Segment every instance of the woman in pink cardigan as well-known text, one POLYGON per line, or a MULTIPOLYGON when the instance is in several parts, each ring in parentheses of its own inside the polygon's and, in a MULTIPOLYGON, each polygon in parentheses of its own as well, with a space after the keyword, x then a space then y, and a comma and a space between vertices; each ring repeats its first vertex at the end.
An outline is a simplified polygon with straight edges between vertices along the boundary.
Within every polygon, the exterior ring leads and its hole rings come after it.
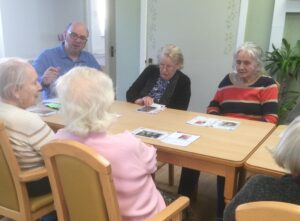
POLYGON ((59 79, 57 86, 58 97, 61 103, 61 110, 65 123, 66 127, 58 131, 56 135, 56 139, 70 139, 78 141, 87 145, 94 149, 111 163, 113 179, 115 187, 123 221, 142 221, 165 208, 165 203, 160 193, 157 189, 151 175, 156 171, 156 149, 152 146, 147 145, 127 131, 119 134, 109 134, 107 130, 114 118, 113 114, 110 112, 110 108, 114 101, 114 94, 112 80, 104 73, 95 69, 84 67, 77 67, 72 69, 66 74, 59 79))

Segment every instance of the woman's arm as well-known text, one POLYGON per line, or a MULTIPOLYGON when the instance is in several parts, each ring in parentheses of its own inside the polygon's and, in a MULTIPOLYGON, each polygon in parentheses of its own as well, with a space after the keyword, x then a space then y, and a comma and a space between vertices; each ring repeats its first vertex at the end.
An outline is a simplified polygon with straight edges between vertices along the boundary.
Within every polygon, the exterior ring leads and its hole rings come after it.
POLYGON ((148 67, 144 69, 144 70, 134 82, 127 91, 126 94, 126 98, 128 102, 130 102, 134 103, 137 99, 142 98, 141 96, 141 92, 144 88, 149 78, 150 75, 155 73, 153 73, 154 69, 153 66, 148 66, 148 67))

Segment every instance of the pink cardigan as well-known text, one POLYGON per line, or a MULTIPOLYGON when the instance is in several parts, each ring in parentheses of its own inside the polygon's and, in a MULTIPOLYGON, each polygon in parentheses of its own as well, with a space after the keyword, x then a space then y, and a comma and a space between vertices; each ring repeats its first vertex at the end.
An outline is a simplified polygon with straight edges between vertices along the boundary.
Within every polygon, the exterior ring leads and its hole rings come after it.
POLYGON ((161 195, 157 189, 151 175, 157 170, 156 149, 152 146, 146 145, 127 131, 119 134, 113 135, 106 133, 94 133, 84 138, 79 137, 63 129, 60 129, 55 136, 55 139, 69 139, 78 141, 87 145, 93 148, 103 156, 111 163, 112 169, 112 173, 118 200, 123 221, 141 221, 146 219, 165 208, 165 203, 161 195))

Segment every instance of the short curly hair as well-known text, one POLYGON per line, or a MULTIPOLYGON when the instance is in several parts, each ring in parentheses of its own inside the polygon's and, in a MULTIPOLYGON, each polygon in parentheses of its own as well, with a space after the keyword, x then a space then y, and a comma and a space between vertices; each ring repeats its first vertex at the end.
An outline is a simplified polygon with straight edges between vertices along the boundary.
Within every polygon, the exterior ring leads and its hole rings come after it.
POLYGON ((164 46, 160 49, 160 50, 158 54, 158 61, 163 56, 169 57, 172 61, 173 62, 179 66, 179 69, 182 69, 184 64, 184 58, 181 49, 177 46, 173 44, 168 44, 164 46))

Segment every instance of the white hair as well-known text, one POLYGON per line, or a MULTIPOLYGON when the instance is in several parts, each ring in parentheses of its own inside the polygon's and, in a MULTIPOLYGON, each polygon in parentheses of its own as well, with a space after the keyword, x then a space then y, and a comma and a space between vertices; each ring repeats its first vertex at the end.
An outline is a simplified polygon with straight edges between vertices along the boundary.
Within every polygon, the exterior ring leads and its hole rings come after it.
POLYGON ((184 64, 184 58, 181 49, 177 46, 173 44, 168 44, 162 47, 161 48, 158 54, 158 61, 163 56, 169 57, 175 64, 179 65, 179 69, 182 69, 184 64))
POLYGON ((75 67, 60 78, 56 86, 58 97, 61 103, 61 112, 66 122, 66 130, 82 137, 84 137, 93 132, 102 132, 106 130, 114 119, 113 114, 109 111, 114 101, 113 83, 109 76, 104 73, 93 68, 85 67, 75 67))
POLYGON ((27 71, 28 73, 28 68, 32 67, 31 66, 26 60, 19 58, 4 58, 0 59, 0 96, 2 100, 14 100, 15 98, 14 91, 20 89, 22 86, 27 80, 28 76, 27 71))
POLYGON ((300 116, 296 118, 295 118, 286 129, 283 134, 279 142, 279 143, 274 150, 273 153, 274 158, 278 165, 282 166, 283 168, 287 169, 292 172, 290 173, 295 173, 300 174, 300 116))
POLYGON ((256 68, 257 73, 261 75, 265 73, 267 71, 265 71, 263 58, 264 54, 263 50, 259 46, 252 42, 246 42, 239 46, 234 55, 234 59, 233 64, 234 69, 236 69, 236 59, 239 53, 242 52, 246 52, 249 56, 253 58, 257 65, 257 70, 256 68))

